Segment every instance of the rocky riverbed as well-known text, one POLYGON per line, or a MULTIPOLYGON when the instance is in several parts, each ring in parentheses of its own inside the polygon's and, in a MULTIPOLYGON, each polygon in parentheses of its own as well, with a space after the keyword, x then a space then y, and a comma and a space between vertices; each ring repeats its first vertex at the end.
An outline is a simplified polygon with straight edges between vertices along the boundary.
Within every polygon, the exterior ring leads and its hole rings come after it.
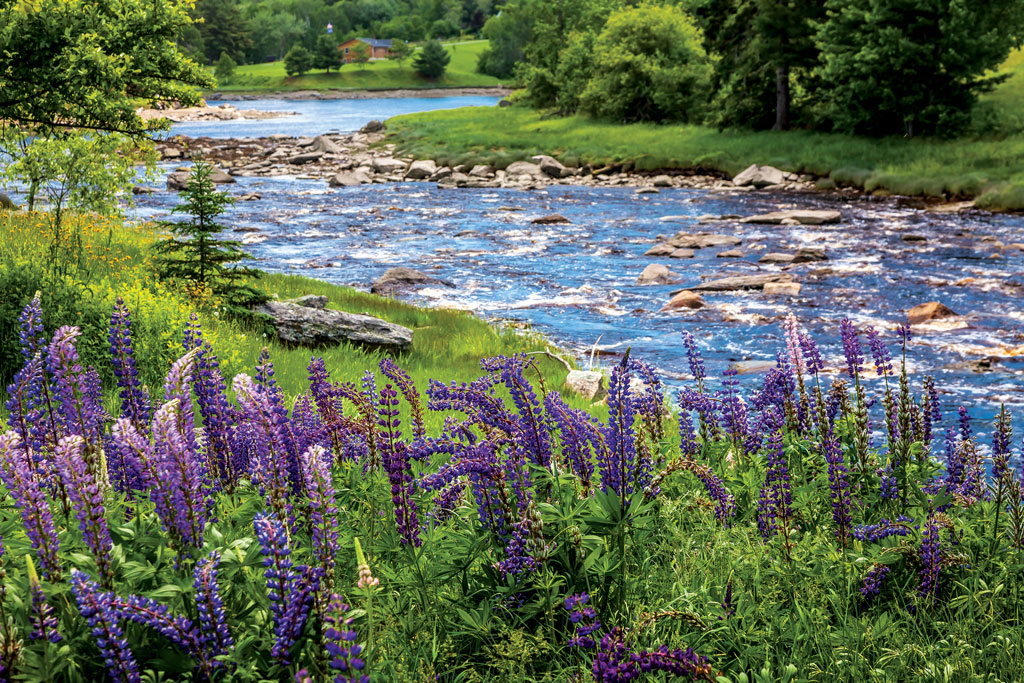
POLYGON ((158 109, 141 108, 135 111, 145 121, 165 119, 175 123, 247 120, 262 120, 293 116, 295 112, 279 111, 270 111, 254 109, 239 109, 229 104, 222 105, 178 108, 158 109))

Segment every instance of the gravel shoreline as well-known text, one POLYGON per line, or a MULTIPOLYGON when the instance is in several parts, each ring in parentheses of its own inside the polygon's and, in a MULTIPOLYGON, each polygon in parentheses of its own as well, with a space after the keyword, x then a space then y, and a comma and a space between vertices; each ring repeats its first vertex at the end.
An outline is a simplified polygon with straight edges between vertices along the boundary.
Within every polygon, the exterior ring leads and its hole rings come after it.
POLYGON ((239 101, 273 99, 290 100, 333 100, 426 97, 447 97, 475 95, 504 97, 513 92, 512 88, 495 86, 491 87, 413 88, 388 89, 374 90, 369 89, 359 90, 304 90, 288 91, 210 92, 205 94, 205 99, 216 101, 239 101))

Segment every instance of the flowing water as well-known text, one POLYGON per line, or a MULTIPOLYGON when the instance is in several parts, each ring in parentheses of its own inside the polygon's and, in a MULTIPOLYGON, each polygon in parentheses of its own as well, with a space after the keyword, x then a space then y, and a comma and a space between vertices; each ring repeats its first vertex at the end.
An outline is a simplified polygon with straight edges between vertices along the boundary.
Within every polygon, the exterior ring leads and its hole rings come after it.
MULTIPOLYGON (((830 196, 663 189, 657 194, 636 194, 632 189, 553 186, 545 190, 441 189, 430 183, 406 183, 334 189, 320 181, 282 178, 242 178, 227 190, 232 194, 259 192, 261 200, 238 202, 223 222, 252 232, 238 233, 264 270, 295 273, 365 289, 389 267, 406 265, 455 283, 456 288, 424 288, 410 297, 421 304, 465 309, 491 319, 527 324, 584 359, 597 349, 597 362, 607 364, 626 350, 654 364, 673 385, 686 380, 687 363, 678 333, 688 329, 699 339, 713 376, 737 361, 771 361, 781 344, 780 321, 792 311, 822 345, 830 369, 842 368, 837 324, 842 317, 878 327, 898 357, 895 329, 913 305, 939 299, 963 318, 916 330, 908 353, 915 386, 925 372, 936 375, 948 417, 959 403, 978 406, 975 416, 989 422, 999 403, 1024 404, 1024 306, 1024 251, 1007 245, 1024 240, 1022 217, 982 213, 952 214, 929 212, 898 201, 830 196), (826 249, 828 261, 785 267, 804 288, 796 297, 769 297, 757 292, 705 293, 706 309, 682 313, 659 313, 672 291, 716 276, 778 271, 781 267, 756 262, 763 252, 791 252, 804 245, 826 249), (642 255, 660 236, 702 230, 738 236, 746 257, 718 258, 719 248, 698 250, 694 259, 676 260, 642 255), (840 224, 813 227, 742 224, 734 220, 701 224, 698 215, 750 215, 780 208, 832 208, 843 212, 840 224), (635 279, 649 263, 666 263, 677 275, 677 285, 638 285, 635 279), (571 223, 535 226, 530 219, 552 213, 562 213, 571 223)), ((238 106, 304 110, 302 117, 262 121, 178 125, 174 133, 223 137, 277 133, 301 135, 358 128, 365 120, 428 107, 463 106, 465 97, 408 101, 244 102, 238 106)), ((177 200, 172 193, 139 197, 138 217, 162 216, 177 200)), ((760 381, 754 373, 740 377, 745 384, 760 381)))

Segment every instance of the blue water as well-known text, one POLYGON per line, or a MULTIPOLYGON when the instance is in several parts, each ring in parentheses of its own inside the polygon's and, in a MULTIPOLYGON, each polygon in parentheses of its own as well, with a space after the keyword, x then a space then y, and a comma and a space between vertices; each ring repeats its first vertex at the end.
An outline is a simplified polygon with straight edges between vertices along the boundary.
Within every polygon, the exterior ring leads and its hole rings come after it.
MULTIPOLYGON (((889 201, 749 193, 726 195, 674 188, 655 195, 636 195, 632 189, 556 186, 534 192, 494 189, 439 189, 434 184, 414 183, 330 188, 320 181, 279 178, 240 178, 229 193, 261 192, 262 199, 235 204, 224 222, 260 230, 240 234, 264 270, 301 274, 366 290, 389 266, 410 266, 456 283, 457 289, 422 289, 413 299, 426 305, 458 307, 494 319, 532 327, 582 358, 597 347, 599 363, 609 364, 628 347, 636 357, 649 360, 677 387, 688 371, 679 331, 691 330, 705 351, 710 373, 717 376, 734 361, 771 360, 781 347, 780 322, 791 310, 822 345, 830 369, 843 367, 837 327, 842 316, 878 327, 895 348, 895 328, 912 305, 938 299, 965 317, 966 329, 921 331, 910 344, 910 367, 916 387, 925 372, 935 374, 949 415, 959 403, 979 405, 978 417, 988 421, 1000 401, 1023 406, 1024 338, 1024 252, 1015 249, 993 250, 991 240, 1017 241, 1024 221, 1021 217, 979 213, 963 216, 930 213, 889 201), (690 313, 658 313, 672 291, 712 276, 780 270, 778 266, 756 263, 761 252, 793 250, 800 246, 824 247, 831 260, 789 267, 804 289, 796 298, 772 298, 753 292, 704 294, 709 307, 690 313), (699 250, 693 260, 676 260, 643 256, 658 236, 701 230, 738 235, 750 256, 739 259, 715 258, 719 249, 699 250), (733 221, 698 226, 694 218, 702 214, 750 215, 779 207, 838 208, 843 214, 842 224, 816 227, 746 225, 733 221), (650 262, 668 264, 679 276, 676 285, 636 285, 635 279, 650 262), (570 218, 570 225, 530 225, 531 218, 556 212, 570 218), (975 373, 967 363, 991 356, 994 370, 975 373), (907 244, 900 239, 906 231, 927 237, 925 244, 907 244), (685 217, 671 224, 658 219, 668 215, 685 217)), ((140 198, 140 218, 164 213, 177 198, 170 193, 140 198)), ((744 383, 759 382, 757 374, 741 377, 744 383)))
POLYGON ((476 106, 492 106, 498 102, 499 96, 468 96, 401 98, 389 98, 341 100, 293 100, 267 99, 225 102, 212 100, 207 103, 213 106, 229 104, 239 109, 295 112, 299 115, 263 120, 244 120, 178 123, 173 125, 171 133, 195 137, 229 138, 234 137, 262 137, 281 133, 296 136, 312 136, 334 131, 343 133, 357 130, 371 120, 384 120, 397 115, 434 110, 476 106))

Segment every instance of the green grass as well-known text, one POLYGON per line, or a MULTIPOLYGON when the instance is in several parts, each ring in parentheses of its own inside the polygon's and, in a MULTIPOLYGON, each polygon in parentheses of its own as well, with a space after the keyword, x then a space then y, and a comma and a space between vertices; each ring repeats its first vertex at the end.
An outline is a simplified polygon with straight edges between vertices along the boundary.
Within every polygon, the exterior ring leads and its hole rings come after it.
POLYGON ((1010 78, 984 97, 977 110, 973 134, 956 140, 887 138, 877 139, 802 131, 778 132, 720 131, 703 126, 606 123, 580 116, 557 118, 523 107, 444 110, 396 117, 387 122, 394 141, 403 152, 444 163, 489 163, 500 166, 541 153, 550 154, 571 165, 624 162, 638 170, 697 169, 734 174, 755 162, 829 179, 832 183, 905 195, 922 195, 952 199, 976 198, 979 206, 999 210, 1024 209, 1024 57, 1018 51, 1003 67, 1010 78))
POLYGON ((489 43, 484 40, 444 44, 452 58, 444 75, 435 81, 429 81, 418 74, 411 65, 416 53, 401 66, 390 60, 372 61, 363 65, 349 64, 342 66, 340 71, 316 71, 293 77, 286 76, 283 61, 240 66, 231 82, 219 85, 218 90, 223 92, 236 91, 254 92, 270 90, 323 90, 330 89, 347 90, 413 88, 483 87, 503 85, 503 81, 476 71, 477 58, 489 43))

